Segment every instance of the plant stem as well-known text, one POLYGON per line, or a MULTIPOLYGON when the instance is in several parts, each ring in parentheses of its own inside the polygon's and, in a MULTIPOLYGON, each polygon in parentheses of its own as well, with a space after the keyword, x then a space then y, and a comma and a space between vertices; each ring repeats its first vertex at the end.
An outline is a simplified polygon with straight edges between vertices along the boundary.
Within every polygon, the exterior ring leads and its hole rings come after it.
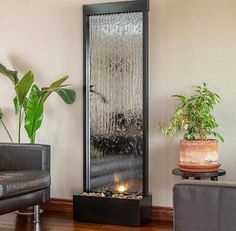
POLYGON ((9 138, 10 138, 10 139, 13 144, 13 140, 8 129, 7 128, 4 122, 3 121, 2 119, 1 122, 4 128, 7 133, 9 138))
POLYGON ((19 119, 18 134, 18 143, 21 143, 21 130, 22 116, 22 107, 20 107, 19 115, 19 119))
POLYGON ((35 142, 35 137, 36 133, 34 133, 31 139, 31 144, 34 144, 35 142))

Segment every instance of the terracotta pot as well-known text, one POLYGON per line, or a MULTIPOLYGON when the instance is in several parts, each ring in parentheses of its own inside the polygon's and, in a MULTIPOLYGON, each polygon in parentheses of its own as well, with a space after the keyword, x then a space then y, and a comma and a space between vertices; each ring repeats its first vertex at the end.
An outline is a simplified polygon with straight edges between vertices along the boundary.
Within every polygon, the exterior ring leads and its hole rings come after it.
POLYGON ((220 165, 218 161, 218 141, 216 140, 181 140, 179 146, 179 162, 178 164, 181 170, 185 171, 194 172, 210 172, 217 171, 220 165))

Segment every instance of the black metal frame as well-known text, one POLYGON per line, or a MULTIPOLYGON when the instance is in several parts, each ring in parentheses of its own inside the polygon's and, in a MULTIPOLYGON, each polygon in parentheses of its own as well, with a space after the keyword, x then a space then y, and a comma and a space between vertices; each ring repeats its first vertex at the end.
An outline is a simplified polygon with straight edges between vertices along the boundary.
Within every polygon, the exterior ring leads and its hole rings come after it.
POLYGON ((90 61, 89 52, 89 16, 94 15, 107 14, 116 13, 139 12, 143 12, 143 195, 148 196, 149 189, 148 180, 148 173, 149 175, 148 166, 148 22, 149 0, 133 0, 133 1, 106 3, 86 5, 83 6, 83 28, 84 34, 83 38, 84 48, 83 54, 84 62, 83 68, 84 68, 83 76, 84 74, 83 97, 84 123, 83 133, 84 137, 83 147, 84 149, 84 191, 88 191, 90 183, 90 167, 89 146, 90 148, 89 139, 89 110, 88 105, 89 93, 90 87, 88 83, 89 79, 89 65, 90 61))

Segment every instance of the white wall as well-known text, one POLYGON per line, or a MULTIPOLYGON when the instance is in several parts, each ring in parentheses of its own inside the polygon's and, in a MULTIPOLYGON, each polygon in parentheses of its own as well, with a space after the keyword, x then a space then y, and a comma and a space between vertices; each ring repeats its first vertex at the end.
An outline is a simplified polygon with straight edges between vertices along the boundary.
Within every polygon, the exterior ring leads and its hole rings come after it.
MULTIPOLYGON (((220 151, 222 166, 227 169, 227 176, 222 179, 236 181, 236 175, 235 171, 236 159, 234 152, 236 148, 235 140, 236 134, 236 111, 235 106, 236 90, 236 28, 236 0, 151 0, 150 25, 150 190, 154 197, 154 205, 172 205, 172 185, 179 179, 171 175, 171 170, 176 166, 178 141, 180 137, 170 138, 163 138, 157 130, 158 123, 167 121, 177 102, 169 96, 176 93, 185 94, 191 93, 191 85, 200 84, 204 81, 222 96, 223 101, 217 108, 215 114, 221 126, 220 130, 225 138, 225 143, 221 144, 220 151)), ((32 68, 39 84, 43 86, 65 74, 70 75, 70 82, 77 91, 77 102, 71 106, 65 105, 56 95, 51 97, 47 103, 44 121, 36 142, 52 144, 52 197, 71 198, 72 194, 82 192, 82 60, 82 5, 101 1, 95 0, 0 0, 0 62, 23 73, 32 68)), ((17 122, 13 116, 11 101, 13 94, 12 84, 6 79, 1 77, 0 82, 0 104, 6 113, 6 122, 16 138, 17 122)), ((8 141, 7 137, 1 127, 0 132, 0 141, 8 141)))

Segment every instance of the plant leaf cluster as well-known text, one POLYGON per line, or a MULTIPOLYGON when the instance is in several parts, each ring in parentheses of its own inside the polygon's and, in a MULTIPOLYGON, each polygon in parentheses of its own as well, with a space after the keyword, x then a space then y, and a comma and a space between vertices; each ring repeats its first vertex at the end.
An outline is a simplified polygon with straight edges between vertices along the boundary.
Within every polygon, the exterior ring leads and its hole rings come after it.
MULTIPOLYGON (((1 74, 9 78, 13 83, 16 95, 13 100, 15 110, 15 114, 18 115, 19 124, 18 129, 18 142, 21 143, 21 130, 22 122, 24 122, 24 127, 26 131, 31 143, 35 143, 35 138, 37 130, 40 128, 43 120, 44 104, 47 99, 53 92, 58 94, 63 101, 67 104, 73 104, 76 98, 76 94, 74 90, 67 88, 69 84, 63 85, 64 83, 69 77, 65 76, 56 81, 52 83, 47 87, 40 88, 35 82, 34 75, 32 71, 28 71, 20 80, 17 71, 8 70, 4 65, 0 64, 0 74, 1 74)), ((0 121, 3 123, 3 113, 0 108, 0 121)), ((4 123, 4 127, 12 141, 9 131, 6 128, 4 123)))
POLYGON ((162 134, 168 136, 173 136, 180 131, 184 131, 184 139, 191 140, 206 140, 210 137, 215 137, 223 141, 225 140, 223 138, 215 129, 219 127, 218 123, 212 113, 214 108, 216 104, 220 102, 220 96, 208 89, 208 88, 205 82, 202 86, 194 86, 194 90, 195 94, 189 97, 182 95, 172 95, 180 100, 180 102, 175 112, 167 126, 161 126, 160 129, 162 134))

